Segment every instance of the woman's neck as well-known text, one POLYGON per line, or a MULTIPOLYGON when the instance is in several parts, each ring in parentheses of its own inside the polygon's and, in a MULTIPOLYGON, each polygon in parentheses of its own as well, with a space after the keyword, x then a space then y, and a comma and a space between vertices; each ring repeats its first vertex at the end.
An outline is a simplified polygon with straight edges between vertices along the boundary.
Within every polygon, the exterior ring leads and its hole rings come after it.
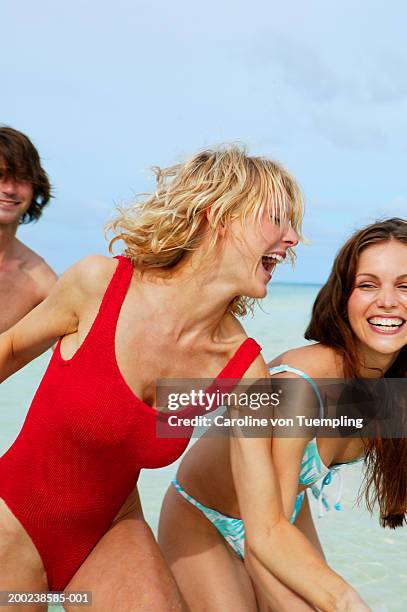
POLYGON ((222 334, 221 324, 237 291, 226 275, 222 274, 216 266, 210 267, 199 266, 195 268, 191 266, 182 266, 166 279, 149 271, 140 276, 136 284, 143 293, 143 302, 148 310, 154 311, 154 317, 160 319, 162 332, 177 341, 183 339, 188 343, 196 338, 204 336, 215 339, 222 334))

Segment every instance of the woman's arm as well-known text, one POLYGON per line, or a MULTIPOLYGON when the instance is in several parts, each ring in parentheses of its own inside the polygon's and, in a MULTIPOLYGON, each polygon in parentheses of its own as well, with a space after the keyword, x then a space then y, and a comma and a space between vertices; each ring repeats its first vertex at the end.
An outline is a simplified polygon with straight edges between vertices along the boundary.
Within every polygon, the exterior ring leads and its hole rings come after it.
POLYGON ((0 383, 51 347, 60 336, 76 332, 78 328, 79 317, 86 307, 87 303, 94 297, 95 292, 100 291, 100 280, 107 278, 112 265, 111 259, 101 256, 90 256, 78 262, 64 273, 54 286, 48 297, 16 324, 0 336, 0 383))
MULTIPOLYGON (((277 610, 280 612, 308 612, 316 608, 308 603, 296 593, 290 589, 272 574, 264 568, 251 553, 249 546, 245 552, 244 562, 248 572, 253 579, 254 583, 258 598, 259 596, 267 602, 263 607, 266 608, 271 605, 272 610, 277 610)), ((324 560, 324 555, 315 528, 311 514, 307 495, 306 494, 296 519, 296 527, 309 539, 324 560)))
MULTIPOLYGON (((231 439, 231 464, 242 518, 245 526, 246 542, 250 555, 264 568, 291 589, 317 608, 324 611, 342 611, 362 612, 368 609, 354 590, 337 574, 331 570, 308 540, 288 519, 291 514, 297 490, 299 469, 306 440, 297 438, 283 439, 281 446, 289 453, 289 462, 280 461, 280 474, 273 463, 270 438, 245 438, 235 431, 231 439), (283 495, 280 487, 280 475, 282 479, 283 495)), ((252 379, 256 377, 254 364, 247 373, 252 379)), ((273 600, 273 593, 270 593, 270 604, 273 600)), ((256 573, 256 563, 252 570, 256 573)))
POLYGON ((271 456, 270 439, 247 439, 235 437, 231 441, 231 455, 232 467, 241 513, 245 527, 246 545, 256 560, 282 582, 314 606, 323 611, 345 611, 360 612, 368 610, 352 588, 337 574, 331 570, 305 536, 294 526, 290 524, 282 509, 283 505, 280 488, 271 456))

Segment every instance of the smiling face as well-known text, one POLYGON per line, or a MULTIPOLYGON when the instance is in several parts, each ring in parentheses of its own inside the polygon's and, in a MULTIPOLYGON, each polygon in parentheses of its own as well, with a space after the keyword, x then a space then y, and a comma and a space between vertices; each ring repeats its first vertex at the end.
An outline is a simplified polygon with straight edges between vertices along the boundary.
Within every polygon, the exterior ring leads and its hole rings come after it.
POLYGON ((354 287, 347 305, 348 319, 351 327, 357 339, 358 348, 370 367, 379 367, 391 365, 402 347, 407 344, 407 244, 393 239, 369 246, 362 251, 357 266, 354 287))
POLYGON ((2 169, 0 163, 0 225, 9 225, 18 224, 21 217, 29 208, 33 197, 33 188, 30 181, 20 180, 11 177, 2 169))
POLYGON ((230 270, 236 284, 236 290, 239 294, 254 298, 263 298, 267 293, 267 284, 271 280, 275 267, 286 259, 288 249, 294 247, 298 242, 297 234, 290 224, 290 208, 287 209, 286 219, 282 221, 277 218, 273 218, 266 207, 259 219, 255 214, 248 215, 243 226, 240 219, 233 221, 228 229, 225 236, 227 247, 224 260, 230 270))

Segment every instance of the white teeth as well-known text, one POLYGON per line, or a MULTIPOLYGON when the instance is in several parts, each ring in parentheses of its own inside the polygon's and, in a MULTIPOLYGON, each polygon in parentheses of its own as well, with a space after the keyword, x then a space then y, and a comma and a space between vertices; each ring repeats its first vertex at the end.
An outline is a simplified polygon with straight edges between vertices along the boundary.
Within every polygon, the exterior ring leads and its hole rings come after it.
POLYGON ((264 258, 273 259, 280 263, 284 261, 284 257, 276 253, 268 253, 263 256, 264 258))
POLYGON ((368 319, 368 322, 374 325, 385 327, 400 327, 404 322, 404 320, 400 318, 394 318, 376 317, 372 317, 368 319))

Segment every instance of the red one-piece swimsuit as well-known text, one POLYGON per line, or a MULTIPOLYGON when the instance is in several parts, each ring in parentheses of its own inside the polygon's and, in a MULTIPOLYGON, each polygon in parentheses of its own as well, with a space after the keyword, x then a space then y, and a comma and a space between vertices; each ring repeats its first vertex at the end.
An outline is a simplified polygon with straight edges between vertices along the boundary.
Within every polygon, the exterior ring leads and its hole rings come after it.
MULTIPOLYGON (((133 269, 130 260, 118 256, 118 265, 104 295, 99 311, 85 340, 71 359, 65 360, 61 358, 59 342, 33 400, 21 431, 12 446, 0 459, 0 496, 28 533, 41 556, 47 575, 50 590, 63 590, 93 548, 110 527, 114 518, 134 488, 142 468, 157 468, 170 464, 180 456, 188 444, 188 438, 160 438, 156 436, 156 411, 134 395, 122 377, 115 356, 115 334, 118 317, 132 277, 133 269)), ((221 372, 217 378, 240 378, 262 349, 253 339, 247 338, 221 372)))

